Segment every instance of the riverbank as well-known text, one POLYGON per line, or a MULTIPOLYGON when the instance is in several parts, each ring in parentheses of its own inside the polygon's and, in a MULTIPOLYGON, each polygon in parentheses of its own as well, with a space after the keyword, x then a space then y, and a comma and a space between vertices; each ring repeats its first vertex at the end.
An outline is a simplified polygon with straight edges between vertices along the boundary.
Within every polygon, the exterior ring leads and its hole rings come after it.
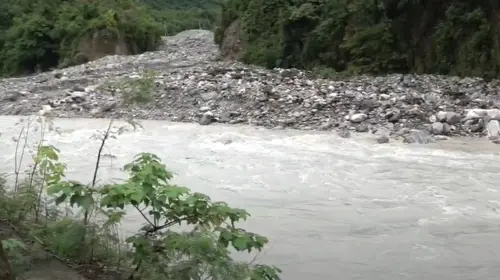
POLYGON ((183 122, 197 122, 205 126, 215 122, 232 124, 241 123, 277 129, 284 128, 338 131, 341 136, 349 137, 350 132, 373 133, 379 143, 389 142, 389 138, 402 139, 406 142, 430 142, 448 137, 465 136, 479 137, 487 136, 493 141, 499 141, 500 131, 500 85, 497 81, 487 82, 479 78, 463 78, 425 75, 390 75, 382 77, 362 76, 332 80, 315 78, 312 73, 291 69, 281 69, 269 70, 218 59, 218 50, 210 31, 190 30, 165 39, 165 45, 162 50, 135 56, 111 56, 86 64, 27 77, 0 80, 0 88, 3 92, 0 115, 27 115, 39 113, 65 118, 80 117, 155 119, 183 122))

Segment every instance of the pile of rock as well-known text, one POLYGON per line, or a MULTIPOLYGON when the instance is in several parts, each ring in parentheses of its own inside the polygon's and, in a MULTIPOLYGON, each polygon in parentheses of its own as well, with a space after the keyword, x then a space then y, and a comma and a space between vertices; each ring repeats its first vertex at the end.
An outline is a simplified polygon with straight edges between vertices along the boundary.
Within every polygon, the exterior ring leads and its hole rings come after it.
POLYGON ((45 105, 44 111, 60 117, 129 117, 145 119, 163 119, 177 121, 196 121, 205 126, 213 122, 226 123, 242 123, 275 128, 290 128, 312 130, 338 130, 341 136, 348 137, 351 131, 362 133, 376 133, 380 135, 377 141, 381 143, 387 142, 389 136, 403 139, 407 142, 428 142, 433 140, 428 135, 438 135, 437 139, 443 139, 447 136, 480 136, 487 135, 496 142, 500 134, 500 99, 498 94, 500 86, 496 81, 488 83, 478 78, 464 78, 424 75, 390 75, 381 77, 361 76, 346 80, 329 80, 313 78, 310 73, 293 69, 281 69, 267 70, 238 63, 217 61, 217 48, 212 40, 213 35, 206 31, 188 31, 173 37, 165 38, 166 44, 163 50, 135 56, 110 56, 87 64, 29 77, 0 80, 0 87, 4 102, 0 103, 0 114, 26 115, 38 112, 41 106, 45 105), (123 103, 123 95, 128 89, 109 85, 125 80, 141 80, 144 70, 155 70, 153 87, 149 89, 152 102, 140 105, 123 103))

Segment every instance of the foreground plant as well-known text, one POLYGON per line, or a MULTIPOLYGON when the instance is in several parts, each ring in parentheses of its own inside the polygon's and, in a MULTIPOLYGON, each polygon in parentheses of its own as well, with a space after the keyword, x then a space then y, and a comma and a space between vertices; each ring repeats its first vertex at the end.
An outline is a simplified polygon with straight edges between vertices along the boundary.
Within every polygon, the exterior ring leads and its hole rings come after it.
POLYGON ((109 219, 122 219, 125 209, 134 209, 144 218, 145 224, 139 233, 125 240, 135 249, 131 262, 136 266, 128 279, 278 279, 279 270, 274 267, 247 265, 233 261, 230 256, 229 245, 238 251, 261 250, 268 241, 265 237, 237 228, 236 223, 247 218, 249 214, 245 210, 229 207, 225 202, 212 202, 208 196, 171 183, 173 176, 156 155, 141 152, 130 164, 125 165, 124 170, 129 173, 129 178, 124 183, 107 185, 100 188, 93 188, 76 182, 66 181, 52 182, 48 189, 49 193, 56 195, 56 202, 61 203, 67 200, 72 204, 86 209, 99 199, 101 208, 113 210, 109 214, 109 219), (191 225, 191 230, 182 232, 172 230, 175 225, 191 225))

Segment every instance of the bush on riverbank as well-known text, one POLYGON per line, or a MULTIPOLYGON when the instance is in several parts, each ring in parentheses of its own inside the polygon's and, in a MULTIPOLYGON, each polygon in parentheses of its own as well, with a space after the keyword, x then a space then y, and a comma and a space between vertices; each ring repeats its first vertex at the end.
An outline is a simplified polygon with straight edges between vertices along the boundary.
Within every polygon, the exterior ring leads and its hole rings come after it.
MULTIPOLYGON (((0 185, 0 238, 3 250, 0 249, 0 271, 16 273, 27 271, 39 260, 40 252, 47 252, 72 265, 88 277, 103 279, 242 279, 279 279, 279 270, 274 267, 233 261, 230 256, 230 248, 241 251, 261 250, 268 241, 265 237, 237 228, 237 222, 246 219, 249 215, 246 211, 230 207, 225 202, 213 202, 208 196, 171 183, 173 175, 155 154, 139 153, 133 161, 123 167, 129 176, 124 182, 99 185, 97 179, 106 141, 124 132, 127 127, 115 127, 110 124, 107 130, 98 134, 96 138, 101 144, 97 155, 96 166, 89 185, 65 179, 66 165, 60 162, 58 150, 43 141, 46 129, 54 129, 42 120, 37 126, 41 139, 32 150, 32 163, 23 177, 22 168, 24 156, 31 148, 27 140, 31 136, 29 124, 23 128, 17 141, 15 170, 12 185, 3 179, 0 185), (126 211, 134 211, 142 217, 145 225, 137 234, 127 237, 123 243, 119 233, 119 225, 126 211), (189 230, 181 231, 177 225, 182 225, 189 230)), ((4 279, 15 279, 4 275, 4 279)))
POLYGON ((222 50, 238 50, 245 62, 270 67, 292 67, 334 72, 364 73, 410 72, 461 75, 474 75, 490 77, 500 75, 500 27, 497 23, 496 16, 500 10, 500 3, 492 0, 470 1, 461 0, 457 1, 360 0, 351 1, 341 0, 326 1, 310 0, 294 1, 272 0, 268 1, 256 0, 227 0, 223 8, 215 39, 221 46, 222 50))

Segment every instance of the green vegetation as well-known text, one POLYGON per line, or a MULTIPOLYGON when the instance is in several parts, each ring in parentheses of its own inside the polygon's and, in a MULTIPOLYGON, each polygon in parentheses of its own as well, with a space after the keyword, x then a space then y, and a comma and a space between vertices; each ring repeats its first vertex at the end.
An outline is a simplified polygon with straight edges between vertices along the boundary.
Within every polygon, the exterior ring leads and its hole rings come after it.
POLYGON ((150 1, 146 4, 133 0, 111 0, 89 1, 67 0, 0 0, 0 75, 6 76, 26 74, 58 67, 65 67, 86 62, 108 54, 118 53, 123 54, 135 54, 156 49, 162 35, 172 35, 184 30, 198 28, 211 29, 217 17, 216 3, 199 1, 150 1))
POLYGON ((211 9, 218 7, 219 0, 189 0, 185 1, 179 0, 141 0, 146 4, 156 9, 163 10, 169 10, 180 11, 187 10, 202 9, 206 10, 211 9))
MULTIPOLYGON (((93 279, 105 279, 110 274, 121 279, 139 279, 154 280, 175 279, 268 280, 279 279, 279 270, 274 267, 250 263, 237 262, 231 259, 229 250, 248 251, 261 250, 268 241, 265 237, 237 228, 237 222, 245 219, 250 215, 244 210, 230 207, 226 203, 212 201, 209 197, 173 183, 173 175, 156 155, 148 153, 139 153, 132 162, 123 167, 129 178, 121 182, 99 185, 97 177, 107 139, 116 137, 127 130, 129 126, 115 127, 111 121, 109 127, 96 135, 95 140, 101 143, 97 155, 95 169, 88 184, 66 179, 66 165, 59 161, 59 151, 43 141, 45 132, 54 129, 49 120, 42 119, 35 125, 24 123, 17 141, 15 173, 12 185, 2 178, 0 189, 0 279, 21 279, 24 273, 29 273, 39 260, 40 252, 47 252, 66 262, 93 279), (119 235, 119 226, 126 213, 134 212, 143 219, 144 225, 138 233, 128 236, 119 235), (24 154, 31 149, 28 139, 33 131, 40 133, 40 140, 34 146, 30 168, 23 174, 21 168, 24 154), (8 228, 14 232, 7 236, 8 228)), ((140 127, 137 123, 130 122, 133 128, 140 127)), ((37 276, 44 276, 42 271, 37 276)))
POLYGON ((269 67, 292 67, 333 72, 362 73, 413 72, 420 73, 434 73, 460 75, 472 75, 490 77, 498 76, 500 69, 500 26, 497 19, 500 8, 499 2, 492 0, 469 1, 463 0, 299 0, 294 1, 274 0, 228 0, 223 6, 218 29, 216 33, 216 41, 222 45, 232 41, 224 37, 224 32, 233 22, 238 22, 245 47, 243 51, 243 61, 269 67))
POLYGON ((155 97, 154 97, 156 85, 155 80, 158 75, 158 73, 152 70, 147 70, 139 75, 123 78, 116 81, 109 81, 100 86, 103 89, 120 94, 125 104, 133 104, 135 105, 148 104, 153 101, 155 97))
POLYGON ((218 14, 220 10, 219 0, 148 0, 141 0, 149 6, 154 8, 156 18, 162 25, 165 35, 173 35, 185 30, 196 29, 203 29, 210 30, 214 29, 218 18, 218 14))

